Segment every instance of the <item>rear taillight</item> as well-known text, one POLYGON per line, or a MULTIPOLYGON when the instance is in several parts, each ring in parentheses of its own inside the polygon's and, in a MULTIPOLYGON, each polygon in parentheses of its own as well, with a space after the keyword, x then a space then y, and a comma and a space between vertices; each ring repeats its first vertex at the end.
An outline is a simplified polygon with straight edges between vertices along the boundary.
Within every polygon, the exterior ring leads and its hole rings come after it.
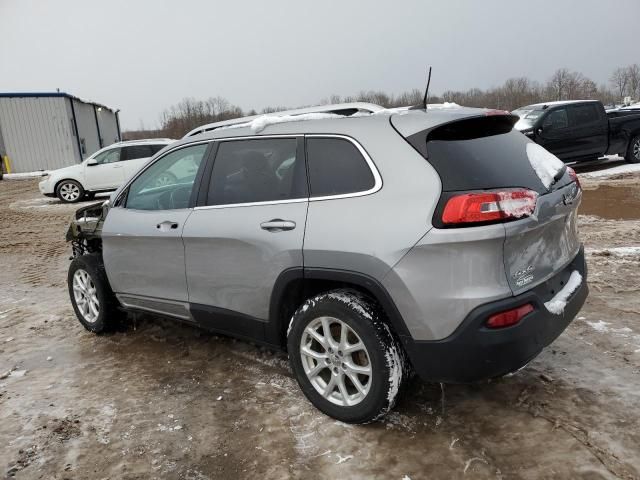
POLYGON ((580 181, 577 174, 573 168, 569 167, 567 167, 567 172, 572 181, 577 183, 576 184, 580 189, 581 187, 580 181))
POLYGON ((511 326, 516 324, 526 315, 534 311, 533 305, 529 303, 516 308, 495 314, 489 317, 486 323, 486 326, 493 329, 511 326))
POLYGON ((535 210, 538 194, 532 190, 524 189, 506 189, 493 191, 465 193, 453 196, 446 203, 442 216, 442 222, 446 225, 466 224, 484 222, 493 222, 530 216, 535 210))

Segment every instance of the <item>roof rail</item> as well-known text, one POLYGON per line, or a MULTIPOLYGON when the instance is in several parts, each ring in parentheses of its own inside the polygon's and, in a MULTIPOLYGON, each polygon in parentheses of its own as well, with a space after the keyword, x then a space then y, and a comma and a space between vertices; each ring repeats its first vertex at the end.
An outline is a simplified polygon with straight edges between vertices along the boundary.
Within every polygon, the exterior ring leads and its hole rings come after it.
POLYGON ((122 140, 121 141, 116 143, 132 143, 137 142, 141 143, 148 142, 146 143, 155 142, 172 142, 176 141, 175 139, 167 138, 144 138, 140 139, 122 140))
POLYGON ((186 134, 183 138, 196 135, 223 127, 240 124, 247 123, 257 118, 268 116, 278 116, 299 115, 311 113, 331 113, 348 116, 352 115, 358 112, 374 113, 385 109, 377 104, 362 102, 353 102, 349 103, 323 105, 296 109, 236 118, 231 120, 216 122, 197 127, 186 134))

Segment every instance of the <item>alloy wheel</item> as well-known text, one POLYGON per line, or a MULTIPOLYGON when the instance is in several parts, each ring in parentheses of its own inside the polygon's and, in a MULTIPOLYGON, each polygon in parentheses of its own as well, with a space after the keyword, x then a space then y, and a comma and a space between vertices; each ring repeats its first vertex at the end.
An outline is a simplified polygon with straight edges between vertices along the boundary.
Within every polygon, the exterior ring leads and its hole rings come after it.
POLYGON ((74 201, 78 199, 80 195, 80 188, 76 185, 72 183, 64 183, 60 188, 60 194, 65 200, 70 202, 74 201))
POLYGON ((633 155, 636 160, 640 160, 640 138, 637 138, 633 146, 633 155))
POLYGON ((356 405, 363 401, 371 388, 373 372, 369 354, 363 342, 353 329, 346 323, 334 317, 323 316, 312 320, 305 329, 301 337, 300 350, 301 359, 305 374, 317 392, 332 403, 341 406, 351 406, 356 405))
POLYGON ((75 302, 85 321, 89 323, 94 323, 97 321, 100 311, 100 306, 95 286, 89 274, 84 269, 79 269, 74 273, 73 280, 73 289, 75 302))

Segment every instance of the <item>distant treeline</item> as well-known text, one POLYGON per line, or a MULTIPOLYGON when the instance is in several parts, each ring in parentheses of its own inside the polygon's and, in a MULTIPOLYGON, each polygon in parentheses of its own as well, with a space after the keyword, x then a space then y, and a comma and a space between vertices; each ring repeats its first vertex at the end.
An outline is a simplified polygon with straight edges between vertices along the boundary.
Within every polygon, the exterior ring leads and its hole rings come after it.
MULTIPOLYGON (((485 90, 475 88, 464 91, 445 91, 439 96, 429 96, 429 103, 452 102, 466 106, 513 110, 518 107, 534 103, 556 100, 587 99, 599 99, 606 105, 621 103, 625 97, 630 97, 636 101, 640 98, 640 68, 636 63, 630 66, 618 68, 611 74, 608 85, 599 85, 579 72, 570 71, 566 68, 558 69, 546 83, 542 84, 525 77, 511 78, 505 81, 503 85, 485 90)), ((181 138, 187 132, 200 125, 261 113, 270 113, 296 107, 267 107, 258 112, 254 110, 245 111, 221 97, 213 97, 206 100, 187 98, 163 111, 160 117, 160 129, 152 130, 142 128, 123 132, 124 140, 155 137, 181 138)), ((423 97, 423 91, 416 89, 397 95, 389 94, 379 91, 362 91, 356 95, 348 96, 333 95, 320 101, 319 104, 328 104, 359 101, 375 103, 386 108, 420 104, 423 97)))

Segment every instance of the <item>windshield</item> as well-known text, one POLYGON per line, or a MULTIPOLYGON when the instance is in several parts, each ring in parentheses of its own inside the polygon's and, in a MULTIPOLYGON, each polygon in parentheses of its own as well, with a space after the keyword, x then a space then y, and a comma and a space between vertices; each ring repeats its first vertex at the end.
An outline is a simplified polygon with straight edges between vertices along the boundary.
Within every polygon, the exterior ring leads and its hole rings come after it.
POLYGON ((520 117, 519 121, 515 124, 514 128, 521 130, 533 127, 538 118, 544 113, 544 110, 540 108, 525 107, 512 111, 511 113, 520 117))

